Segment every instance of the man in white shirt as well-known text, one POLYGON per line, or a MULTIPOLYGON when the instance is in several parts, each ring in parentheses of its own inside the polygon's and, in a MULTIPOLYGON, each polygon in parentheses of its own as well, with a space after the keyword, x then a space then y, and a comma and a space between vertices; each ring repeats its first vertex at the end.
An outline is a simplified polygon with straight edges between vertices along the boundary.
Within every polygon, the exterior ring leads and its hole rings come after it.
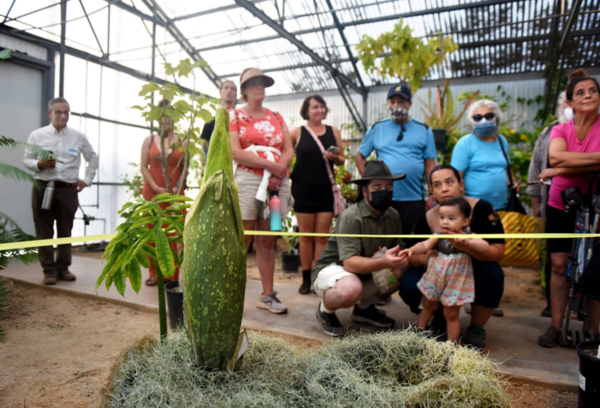
MULTIPOLYGON (((68 102, 63 98, 55 98, 48 102, 48 113, 52 123, 32 132, 27 142, 52 152, 59 162, 39 159, 33 151, 25 149, 24 165, 34 173, 33 177, 38 180, 39 188, 33 187, 32 194, 32 207, 37 239, 52 239, 54 235, 54 222, 56 221, 58 238, 70 237, 75 214, 79 205, 77 193, 91 183, 98 168, 98 157, 84 134, 67 126, 70 110, 68 102), (49 181, 53 181, 55 185, 50 210, 41 209, 45 190, 49 181), (87 163, 86 174, 83 180, 79 180, 79 169, 81 162, 80 155, 83 155, 87 163)), ((71 263, 71 245, 58 245, 58 255, 56 259, 53 246, 39 247, 40 262, 43 268, 45 285, 55 285, 58 279, 73 281, 77 277, 68 270, 71 263)))

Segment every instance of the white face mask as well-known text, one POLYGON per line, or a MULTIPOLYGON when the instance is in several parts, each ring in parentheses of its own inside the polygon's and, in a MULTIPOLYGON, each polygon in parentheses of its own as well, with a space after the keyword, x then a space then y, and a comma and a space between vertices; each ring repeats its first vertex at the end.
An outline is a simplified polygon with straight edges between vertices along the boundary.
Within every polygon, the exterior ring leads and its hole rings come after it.
POLYGON ((563 114, 566 120, 569 121, 573 119, 574 117, 574 112, 572 108, 570 107, 566 107, 564 110, 563 114))

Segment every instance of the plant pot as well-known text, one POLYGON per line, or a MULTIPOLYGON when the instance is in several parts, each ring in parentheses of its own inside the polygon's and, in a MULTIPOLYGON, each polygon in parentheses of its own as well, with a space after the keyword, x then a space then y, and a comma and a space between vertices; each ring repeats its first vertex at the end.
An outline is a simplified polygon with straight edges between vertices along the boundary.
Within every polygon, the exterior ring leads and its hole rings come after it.
POLYGON ((179 281, 172 281, 165 283, 165 289, 167 301, 168 317, 171 329, 175 329, 179 326, 183 325, 183 292, 179 291, 179 281))
POLYGON ((434 140, 436 148, 436 150, 445 151, 447 146, 448 140, 448 133, 446 129, 433 129, 434 140))
POLYGON ((579 358, 580 363, 579 368, 579 389, 578 408, 586 408, 597 407, 600 399, 600 359, 583 351, 589 349, 597 350, 600 345, 600 341, 589 341, 578 344, 576 348, 579 358))
POLYGON ((282 266, 284 271, 291 272, 297 272, 300 262, 299 254, 298 253, 294 253, 282 252, 282 266))

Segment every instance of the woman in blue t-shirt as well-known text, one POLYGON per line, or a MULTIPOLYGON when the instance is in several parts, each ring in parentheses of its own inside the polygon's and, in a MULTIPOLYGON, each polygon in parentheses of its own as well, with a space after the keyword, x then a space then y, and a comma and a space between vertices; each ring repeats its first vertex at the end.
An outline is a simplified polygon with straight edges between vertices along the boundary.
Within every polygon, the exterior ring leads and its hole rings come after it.
MULTIPOLYGON (((474 132, 459 139, 453 151, 451 165, 459 171, 464 180, 466 196, 476 198, 484 199, 490 202, 496 210, 503 210, 507 207, 509 195, 509 187, 510 183, 507 174, 509 146, 504 136, 498 135, 497 130, 500 119, 500 110, 497 103, 486 99, 482 99, 472 104, 469 109, 468 114, 474 132)), ((516 180, 511 188, 519 188, 516 180)))

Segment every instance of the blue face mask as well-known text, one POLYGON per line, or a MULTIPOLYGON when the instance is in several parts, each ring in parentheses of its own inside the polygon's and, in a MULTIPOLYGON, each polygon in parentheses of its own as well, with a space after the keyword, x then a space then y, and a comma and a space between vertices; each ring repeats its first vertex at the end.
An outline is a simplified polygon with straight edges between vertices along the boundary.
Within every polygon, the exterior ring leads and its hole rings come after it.
POLYGON ((473 128, 474 132, 478 135, 484 137, 491 135, 495 131, 497 127, 495 121, 495 120, 488 121, 484 119, 483 119, 479 122, 474 123, 473 128))

